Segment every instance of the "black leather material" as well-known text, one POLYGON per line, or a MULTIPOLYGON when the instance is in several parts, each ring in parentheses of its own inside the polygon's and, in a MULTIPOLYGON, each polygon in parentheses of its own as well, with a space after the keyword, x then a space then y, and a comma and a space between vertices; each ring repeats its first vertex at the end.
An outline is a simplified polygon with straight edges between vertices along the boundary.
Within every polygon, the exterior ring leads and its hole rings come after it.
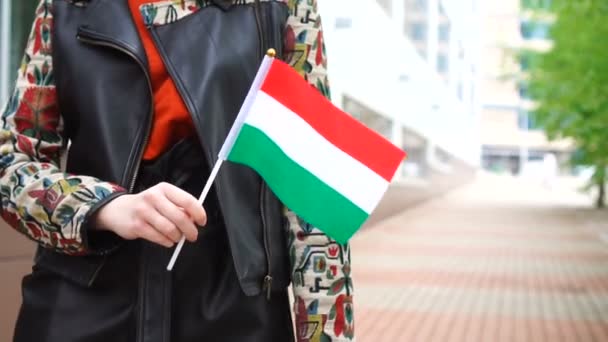
MULTIPOLYGON (((117 183, 132 190, 152 117, 151 94, 147 77, 146 55, 131 17, 127 0, 91 0, 86 7, 75 6, 64 0, 54 0, 53 58, 60 109, 64 118, 66 138, 73 142, 68 155, 67 172, 89 175, 117 183)), ((224 8, 211 5, 173 23, 151 28, 170 72, 191 113, 208 164, 212 165, 255 75, 265 49, 272 46, 281 54, 283 32, 288 13, 286 5, 280 2, 261 2, 258 14, 264 31, 260 37, 253 5, 235 5, 224 8)), ((288 256, 281 204, 255 173, 246 167, 224 163, 215 184, 220 212, 225 223, 237 276, 244 293, 253 296, 262 292, 264 279, 269 273, 273 278, 273 289, 281 289, 289 284, 288 256)), ((44 259, 60 273, 81 284, 91 286, 104 262, 103 256, 85 259, 48 256, 44 259)))
MULTIPOLYGON (((212 192, 205 202, 210 213, 207 225, 201 229, 197 242, 186 244, 173 272, 167 272, 165 268, 173 250, 144 241, 127 241, 116 253, 106 256, 105 264, 91 286, 83 286, 44 263, 36 264, 33 273, 25 278, 23 284, 23 303, 16 328, 14 342, 58 342, 71 341, 94 342, 118 341, 131 342, 176 342, 201 341, 246 342, 294 341, 287 292, 285 288, 274 292, 269 302, 264 294, 246 296, 239 286, 222 217, 216 214, 217 198, 212 192)), ((198 144, 185 139, 155 161, 143 164, 136 190, 142 190, 162 181, 167 181, 193 194, 200 193, 209 171, 198 144), (171 167, 179 160, 182 166, 178 169, 171 167)))
POLYGON ((256 342, 289 342, 294 340, 288 295, 285 289, 273 293, 270 301, 266 300, 266 295, 247 296, 240 290, 230 254, 230 250, 224 226, 221 221, 214 221, 205 227, 197 243, 186 245, 182 253, 183 261, 176 265, 172 284, 174 300, 171 312, 172 336, 168 342, 187 341, 256 342), (214 262, 200 262, 200 260, 213 260, 214 262))
MULTIPOLYGON (((242 166, 224 163, 206 206, 210 217, 224 237, 215 248, 204 245, 187 245, 183 256, 177 262, 177 270, 187 269, 199 278, 187 291, 196 291, 193 304, 173 287, 179 286, 164 269, 170 253, 160 247, 138 242, 125 242, 111 254, 99 256, 67 256, 39 247, 34 272, 23 280, 23 302, 16 330, 15 341, 108 341, 171 342, 177 334, 189 341, 189 336, 216 334, 223 341, 248 341, 289 340, 291 325, 270 332, 274 321, 283 324, 288 311, 285 289, 289 282, 289 262, 281 204, 254 172, 242 166), (185 259, 201 251, 202 247, 209 258, 199 265, 185 259), (271 300, 262 292, 265 277, 270 274, 273 279, 271 300), (181 325, 172 327, 169 312, 180 317, 181 325), (193 305, 201 312, 199 316, 192 316, 193 305), (174 305, 185 302, 183 309, 174 305)), ((146 56, 130 13, 127 0, 90 0, 85 7, 63 0, 54 0, 53 60, 59 105, 64 121, 66 140, 73 142, 68 154, 67 169, 70 173, 88 175, 119 184, 131 191, 143 189, 165 178, 195 193, 202 184, 190 184, 188 180, 204 181, 209 173, 206 169, 192 179, 191 145, 178 145, 171 150, 169 160, 156 165, 140 164, 153 113, 146 56)), ((244 99, 266 48, 273 47, 281 54, 283 32, 288 9, 282 2, 261 2, 257 15, 252 5, 210 6, 171 24, 152 29, 167 66, 191 112, 200 143, 196 155, 203 157, 207 169, 215 163, 219 149, 244 99), (258 34, 258 21, 265 32, 258 34)))
POLYGON ((60 342, 64 341, 77 342, 136 342, 136 311, 138 279, 138 257, 139 249, 136 242, 129 242, 115 253, 107 257, 104 267, 99 270, 95 283, 88 287, 74 281, 62 271, 58 273, 56 265, 62 265, 64 271, 80 272, 73 260, 47 259, 35 265, 31 274, 24 277, 22 284, 22 303, 15 329, 13 342, 60 342))
POLYGON ((62 0, 55 0, 53 4, 54 26, 52 41, 53 45, 53 64, 60 109, 64 120, 66 138, 72 141, 67 160, 67 170, 72 173, 90 175, 128 187, 143 149, 143 139, 151 119, 152 99, 145 73, 147 69, 147 59, 129 10, 127 0, 92 0, 87 7, 79 7, 62 0), (78 40, 79 36, 95 43, 78 40), (107 44, 117 45, 112 47, 107 44))
MULTIPOLYGON (((137 325, 138 342, 150 342, 171 341, 172 320, 173 284, 172 278, 176 272, 167 272, 166 267, 173 251, 147 241, 141 241, 141 252, 139 256, 139 277, 137 325)), ((203 155, 200 145, 196 139, 181 141, 174 146, 155 161, 143 163, 135 190, 137 192, 142 191, 163 181, 175 185, 196 196, 202 191, 204 180, 209 174, 209 168, 203 155), (180 164, 179 168, 173 167, 180 164)), ((195 274, 199 273, 198 268, 203 267, 207 262, 216 263, 222 261, 211 259, 192 261, 194 266, 186 270, 195 274)), ((211 192, 204 204, 212 212, 217 207, 215 194, 211 192)), ((212 224, 217 220, 219 216, 211 214, 207 221, 212 224)), ((207 228, 203 228, 200 235, 200 239, 204 239, 207 228)), ((194 296, 198 293, 192 292, 187 295, 194 296)), ((184 303, 176 303, 178 307, 184 303)), ((199 286, 206 285, 199 282, 199 286)), ((196 292, 202 291, 198 288, 196 292)))
MULTIPOLYGON (((255 76, 265 50, 257 33, 254 6, 233 6, 227 13, 216 7, 209 7, 172 24, 150 28, 158 48, 173 79, 195 121, 195 125, 210 165, 216 163, 219 152, 255 76), (184 32, 198 32, 198 34, 184 34, 184 32)), ((264 229, 271 230, 275 238, 268 242, 272 259, 289 260, 285 245, 286 237, 275 233, 275 229, 283 226, 280 202, 267 190, 258 174, 248 167, 231 163, 224 163, 214 185, 219 197, 219 202, 228 230, 228 236, 232 246, 241 246, 232 250, 237 271, 245 292, 255 295, 259 288, 259 282, 267 273, 266 257, 264 247, 264 229)), ((282 7, 264 5, 259 9, 281 19, 277 22, 284 22, 287 14, 282 7)), ((283 280, 288 279, 286 267, 277 268, 269 272, 281 286, 287 285, 283 280)), ((283 27, 273 27, 265 25, 267 31, 281 31, 283 27)))

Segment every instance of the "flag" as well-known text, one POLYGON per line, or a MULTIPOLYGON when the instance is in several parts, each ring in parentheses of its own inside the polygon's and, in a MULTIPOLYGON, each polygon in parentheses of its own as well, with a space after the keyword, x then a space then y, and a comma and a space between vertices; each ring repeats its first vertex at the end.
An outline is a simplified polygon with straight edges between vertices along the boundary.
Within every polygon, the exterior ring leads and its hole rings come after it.
POLYGON ((220 159, 247 165, 258 172, 278 198, 289 208, 306 221, 341 243, 345 243, 362 225, 376 207, 385 193, 398 167, 405 157, 405 153, 387 140, 336 107, 303 79, 296 71, 284 62, 267 56, 264 60, 220 154, 220 159))

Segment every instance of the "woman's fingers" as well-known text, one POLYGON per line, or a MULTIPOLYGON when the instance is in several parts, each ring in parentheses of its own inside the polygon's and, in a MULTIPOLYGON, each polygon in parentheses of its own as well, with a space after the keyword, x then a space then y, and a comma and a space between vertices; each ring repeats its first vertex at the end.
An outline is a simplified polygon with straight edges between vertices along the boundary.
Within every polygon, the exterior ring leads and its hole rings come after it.
POLYGON ((157 211, 153 210, 146 218, 146 222, 155 229, 172 241, 176 243, 180 240, 182 235, 181 231, 172 221, 165 217, 157 211))
POLYGON ((197 199, 185 191, 181 189, 170 184, 162 183, 158 185, 162 191, 167 198, 176 206, 183 209, 188 215, 195 222, 199 225, 204 226, 207 222, 207 217, 206 212, 202 206, 202 205, 198 203, 197 199))
POLYGON ((172 241, 166 236, 153 227, 149 223, 142 222, 138 229, 138 234, 140 238, 150 241, 150 242, 158 244, 167 248, 170 248, 174 246, 174 242, 172 241))
POLYGON ((155 201, 154 206, 158 213, 171 222, 183 235, 185 235, 187 240, 195 242, 198 237, 198 230, 191 218, 186 211, 181 209, 166 197, 164 199, 155 201))

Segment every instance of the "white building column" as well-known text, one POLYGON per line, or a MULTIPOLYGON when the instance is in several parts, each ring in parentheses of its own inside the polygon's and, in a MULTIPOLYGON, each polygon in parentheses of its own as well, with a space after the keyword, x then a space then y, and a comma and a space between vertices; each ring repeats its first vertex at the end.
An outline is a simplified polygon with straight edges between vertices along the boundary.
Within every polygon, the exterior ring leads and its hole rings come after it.
POLYGON ((400 30, 400 33, 404 33, 405 10, 405 4, 403 0, 392 0, 391 7, 391 17, 395 23, 396 23, 400 30))
POLYGON ((8 98, 9 86, 10 82, 9 77, 9 63, 11 40, 10 30, 11 26, 11 5, 12 1, 9 0, 5 1, 0 1, 0 106, 3 107, 8 98))
POLYGON ((391 130, 391 140, 393 144, 400 148, 404 147, 403 146, 404 141, 403 134, 403 129, 402 125, 398 122, 394 120, 392 121, 391 130))
POLYGON ((448 85, 454 94, 456 93, 457 84, 459 68, 458 70, 456 67, 458 60, 458 41, 460 37, 457 34, 456 25, 458 25, 458 22, 452 18, 450 18, 450 25, 448 47, 448 59, 449 63, 448 74, 448 85))
POLYGON ((427 7, 428 5, 427 12, 428 23, 427 30, 427 59, 433 70, 437 70, 438 45, 439 12, 439 0, 428 0, 427 7))

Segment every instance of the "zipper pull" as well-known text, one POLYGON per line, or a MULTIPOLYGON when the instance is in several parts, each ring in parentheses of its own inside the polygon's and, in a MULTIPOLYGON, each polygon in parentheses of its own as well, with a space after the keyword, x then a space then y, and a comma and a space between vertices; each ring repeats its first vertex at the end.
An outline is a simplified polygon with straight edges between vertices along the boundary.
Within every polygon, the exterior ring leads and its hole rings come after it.
POLYGON ((269 275, 266 275, 264 279, 263 289, 266 290, 266 296, 268 301, 269 301, 271 297, 272 285, 273 278, 269 275))

